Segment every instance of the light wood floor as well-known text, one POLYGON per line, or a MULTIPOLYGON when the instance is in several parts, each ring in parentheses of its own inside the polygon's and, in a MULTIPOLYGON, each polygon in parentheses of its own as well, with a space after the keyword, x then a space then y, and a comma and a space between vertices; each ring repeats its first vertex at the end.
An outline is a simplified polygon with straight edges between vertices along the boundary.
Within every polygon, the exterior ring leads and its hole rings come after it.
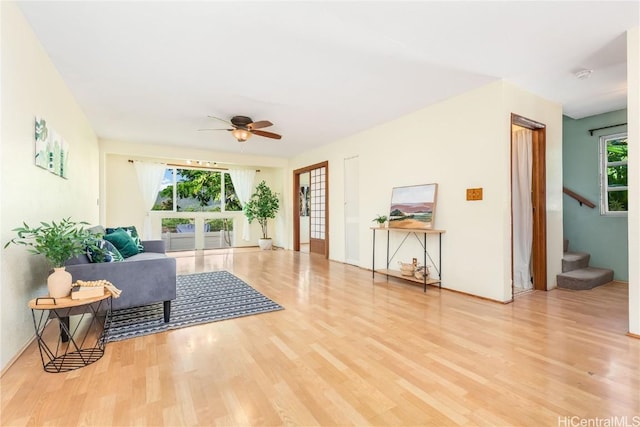
POLYGON ((570 426, 571 420, 603 418, 640 416, 640 340, 627 336, 627 285, 614 282, 590 291, 530 292, 515 298, 515 303, 504 305, 432 287, 424 294, 420 287, 377 276, 374 282, 369 271, 286 250, 264 251, 223 251, 197 257, 178 255, 179 274, 226 269, 285 307, 282 311, 196 326, 146 337, 108 344, 105 356, 93 365, 65 374, 44 373, 36 347, 32 344, 1 379, 1 426, 143 426, 216 425, 227 426, 324 425, 389 425, 570 426))

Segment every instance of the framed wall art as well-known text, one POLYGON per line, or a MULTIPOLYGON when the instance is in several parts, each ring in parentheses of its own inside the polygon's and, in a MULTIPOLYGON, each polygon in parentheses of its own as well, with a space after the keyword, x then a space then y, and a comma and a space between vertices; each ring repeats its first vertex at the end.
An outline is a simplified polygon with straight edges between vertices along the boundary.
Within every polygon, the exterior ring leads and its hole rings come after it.
POLYGON ((308 217, 310 214, 310 193, 308 185, 301 185, 299 193, 299 204, 300 204, 299 208, 300 216, 303 217, 308 217))
POLYGON ((437 184, 428 184, 399 187, 393 187, 392 194, 389 221, 389 228, 430 229, 434 228, 434 224, 437 192, 437 184))
POLYGON ((34 157, 36 166, 46 169, 60 177, 67 178, 69 149, 65 140, 54 130, 49 126, 44 118, 36 116, 34 128, 35 142, 35 150, 34 157))

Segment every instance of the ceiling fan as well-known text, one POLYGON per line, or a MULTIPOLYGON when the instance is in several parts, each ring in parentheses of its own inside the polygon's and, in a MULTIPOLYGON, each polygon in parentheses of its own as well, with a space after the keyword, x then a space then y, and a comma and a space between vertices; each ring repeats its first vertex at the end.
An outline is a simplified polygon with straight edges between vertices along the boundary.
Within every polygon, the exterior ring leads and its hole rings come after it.
POLYGON ((199 131, 222 130, 230 131, 238 141, 244 143, 254 134, 260 136, 275 139, 282 139, 281 135, 271 132, 259 130, 273 125, 270 121, 264 120, 254 122, 250 117, 242 116, 235 116, 229 121, 212 116, 208 117, 224 122, 233 128, 211 129, 199 129, 199 131))

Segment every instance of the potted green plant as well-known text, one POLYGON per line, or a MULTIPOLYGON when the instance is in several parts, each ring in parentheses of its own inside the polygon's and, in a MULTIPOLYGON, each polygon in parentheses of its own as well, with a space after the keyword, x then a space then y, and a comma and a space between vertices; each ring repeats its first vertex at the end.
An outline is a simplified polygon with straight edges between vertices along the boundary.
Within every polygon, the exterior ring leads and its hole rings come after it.
POLYGON ((5 249, 11 244, 26 246, 30 253, 44 256, 55 270, 47 280, 50 296, 55 298, 68 296, 71 290, 72 279, 70 274, 65 271, 64 265, 67 260, 85 252, 87 246, 95 246, 93 235, 83 227, 87 222, 74 222, 69 217, 57 222, 41 222, 39 226, 32 227, 23 222, 23 226, 11 230, 17 233, 17 237, 10 240, 4 245, 5 249))
POLYGON ((378 223, 380 228, 384 228, 384 226, 386 222, 388 219, 388 217, 384 215, 378 215, 372 220, 378 223))
POLYGON ((279 202, 278 195, 269 188, 263 180, 257 186, 255 191, 251 196, 248 202, 244 206, 243 210, 250 224, 255 218, 261 226, 262 236, 258 242, 261 249, 271 249, 272 245, 272 240, 268 236, 268 219, 274 219, 279 209, 279 202))

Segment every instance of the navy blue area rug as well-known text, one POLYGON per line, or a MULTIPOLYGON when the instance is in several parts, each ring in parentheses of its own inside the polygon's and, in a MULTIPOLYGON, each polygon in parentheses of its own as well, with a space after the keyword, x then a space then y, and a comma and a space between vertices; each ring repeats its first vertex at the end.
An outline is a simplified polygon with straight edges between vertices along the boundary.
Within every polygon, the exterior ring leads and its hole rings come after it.
POLYGON ((113 342, 199 324, 212 322, 273 311, 282 310, 281 306, 268 298, 234 275, 226 271, 211 272, 177 276, 177 298, 171 302, 171 315, 170 322, 165 323, 163 319, 163 303, 117 310, 112 311, 110 327, 107 333, 107 342, 113 342))

